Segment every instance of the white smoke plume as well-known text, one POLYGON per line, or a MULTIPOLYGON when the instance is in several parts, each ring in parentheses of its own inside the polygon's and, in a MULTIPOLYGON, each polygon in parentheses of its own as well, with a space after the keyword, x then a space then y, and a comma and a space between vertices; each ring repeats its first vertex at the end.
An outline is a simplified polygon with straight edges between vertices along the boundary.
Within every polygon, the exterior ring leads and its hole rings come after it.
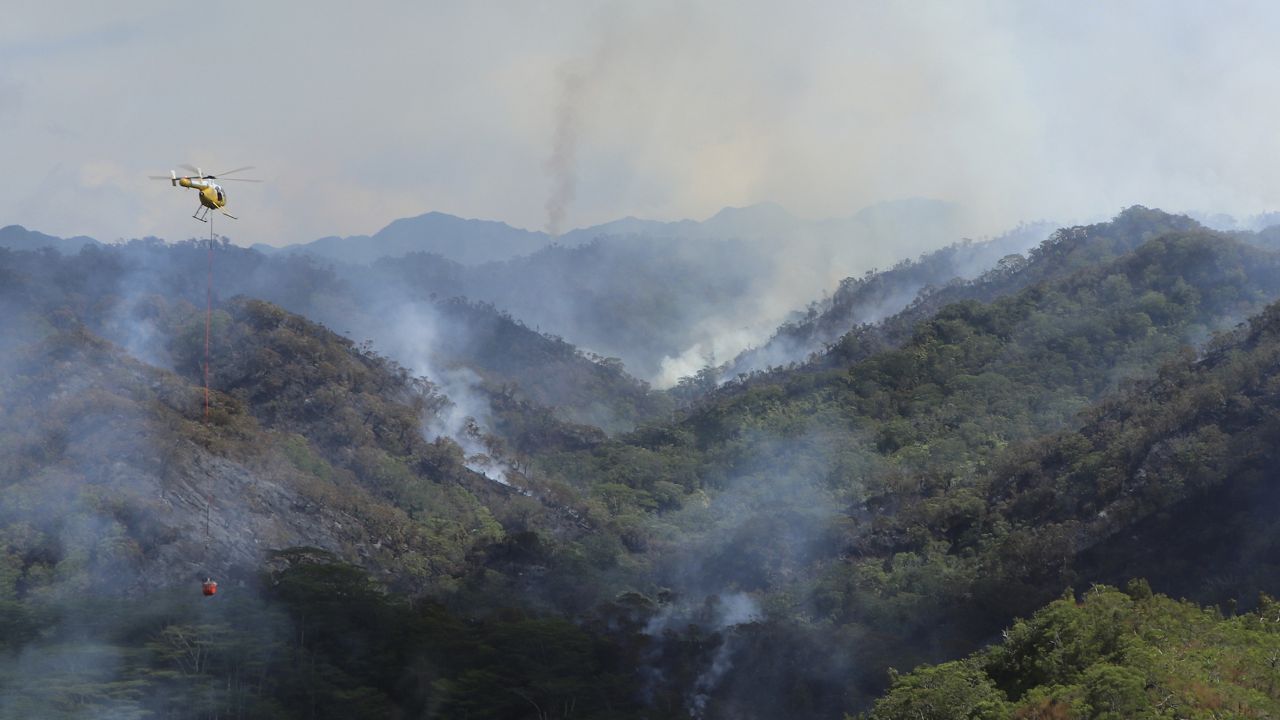
POLYGON ((644 633, 658 639, 670 631, 677 632, 695 622, 708 631, 720 634, 722 639, 705 670, 696 679, 685 700, 689 717, 699 719, 704 717, 713 692, 732 667, 736 644, 735 628, 763 620, 764 614, 758 602, 746 592, 735 592, 709 596, 700 605, 692 606, 680 602, 666 606, 647 623, 644 633))
POLYGON ((468 468, 502 484, 508 484, 506 474, 507 466, 485 443, 490 423, 488 402, 477 390, 481 379, 473 372, 465 368, 438 368, 433 358, 432 349, 441 330, 435 313, 420 303, 406 303, 387 316, 396 318, 389 337, 394 339, 385 350, 417 375, 428 377, 450 401, 436 417, 427 419, 425 430, 429 439, 447 437, 460 445, 465 453, 468 468))

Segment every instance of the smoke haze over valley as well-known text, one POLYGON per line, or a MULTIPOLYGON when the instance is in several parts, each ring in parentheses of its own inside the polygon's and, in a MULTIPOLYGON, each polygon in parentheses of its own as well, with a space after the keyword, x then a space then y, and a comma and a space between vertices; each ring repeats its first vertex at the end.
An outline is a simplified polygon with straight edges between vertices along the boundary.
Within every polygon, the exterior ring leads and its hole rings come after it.
POLYGON ((614 2, 186 5, 130 0, 116 4, 19 4, 0 26, 0 133, 9 140, 0 181, 0 719, 448 718, 650 720, 1280 717, 1280 493, 1280 181, 1271 90, 1280 13, 1268 3, 1130 3, 1088 8, 1040 3, 614 2))

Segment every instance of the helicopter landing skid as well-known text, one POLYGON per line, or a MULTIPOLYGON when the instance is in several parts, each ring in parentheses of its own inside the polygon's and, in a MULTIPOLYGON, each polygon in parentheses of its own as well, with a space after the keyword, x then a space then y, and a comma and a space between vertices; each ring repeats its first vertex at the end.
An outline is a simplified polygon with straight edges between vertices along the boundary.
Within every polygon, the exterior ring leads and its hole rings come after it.
POLYGON ((203 205, 199 205, 192 217, 202 222, 208 222, 209 209, 203 205))

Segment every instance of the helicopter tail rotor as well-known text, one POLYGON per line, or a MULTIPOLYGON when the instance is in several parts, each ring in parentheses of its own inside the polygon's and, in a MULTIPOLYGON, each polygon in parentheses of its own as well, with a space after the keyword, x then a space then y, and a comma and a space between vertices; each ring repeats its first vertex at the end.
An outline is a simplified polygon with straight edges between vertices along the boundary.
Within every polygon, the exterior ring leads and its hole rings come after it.
POLYGON ((150 179, 165 180, 167 179, 171 181, 171 185, 175 187, 178 185, 178 176, 176 175, 176 171, 171 170, 170 175, 168 176, 148 176, 150 179))

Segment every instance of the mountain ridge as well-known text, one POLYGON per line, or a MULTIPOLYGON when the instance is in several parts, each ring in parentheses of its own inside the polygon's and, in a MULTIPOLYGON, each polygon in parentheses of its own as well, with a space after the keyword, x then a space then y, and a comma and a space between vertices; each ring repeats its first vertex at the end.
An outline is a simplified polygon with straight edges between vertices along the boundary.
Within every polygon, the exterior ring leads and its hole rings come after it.
POLYGON ((35 250, 45 247, 50 247, 63 254, 71 254, 77 252, 86 245, 99 244, 97 240, 83 236, 64 238, 49 235, 17 225, 8 225, 0 229, 0 247, 16 250, 35 250))
POLYGON ((544 232, 518 228, 501 221, 465 218, 438 211, 397 219, 372 235, 329 236, 309 242, 277 247, 257 244, 254 248, 268 254, 306 252, 320 257, 355 264, 368 264, 382 258, 392 258, 415 252, 434 253, 466 265, 508 260, 530 254, 554 243, 574 247, 602 237, 648 236, 693 239, 780 239, 797 233, 832 240, 859 230, 873 229, 924 216, 941 231, 955 233, 961 214, 959 207, 942 201, 917 198, 879 203, 862 209, 849 216, 805 221, 776 203, 766 202, 740 207, 725 207, 704 220, 658 221, 629 217, 568 231, 554 237, 544 232))

